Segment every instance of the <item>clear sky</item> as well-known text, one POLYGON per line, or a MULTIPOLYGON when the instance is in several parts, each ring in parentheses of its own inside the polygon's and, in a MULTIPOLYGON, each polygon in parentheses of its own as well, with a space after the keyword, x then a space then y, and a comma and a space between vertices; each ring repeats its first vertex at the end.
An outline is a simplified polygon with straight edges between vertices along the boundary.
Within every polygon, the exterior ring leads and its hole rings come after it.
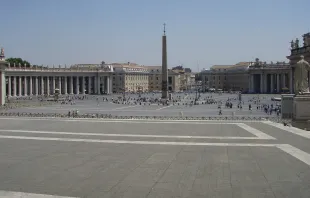
POLYGON ((257 57, 264 61, 287 61, 286 57, 289 53, 290 40, 298 37, 302 46, 301 35, 310 31, 309 21, 310 17, 309 9, 310 5, 310 0, 170 0, 40 0, 0 0, 0 46, 4 46, 7 57, 20 57, 29 61, 33 64, 58 65, 82 63, 119 62, 133 62, 143 65, 161 65, 161 37, 163 33, 163 23, 167 23, 168 61, 169 67, 180 65, 191 68, 195 70, 209 67, 215 64, 234 64, 241 61, 252 61, 257 57))

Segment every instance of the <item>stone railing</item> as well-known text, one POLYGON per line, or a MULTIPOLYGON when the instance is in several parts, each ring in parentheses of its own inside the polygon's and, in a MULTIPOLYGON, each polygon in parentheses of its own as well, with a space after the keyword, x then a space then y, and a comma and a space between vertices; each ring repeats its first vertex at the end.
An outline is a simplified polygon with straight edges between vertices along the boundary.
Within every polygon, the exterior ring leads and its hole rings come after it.
POLYGON ((291 66, 289 65, 280 65, 278 66, 265 66, 259 67, 251 66, 250 65, 249 70, 273 70, 271 69, 280 70, 287 69, 291 69, 291 66))
POLYGON ((291 55, 293 55, 302 54, 306 52, 310 52, 310 46, 306 46, 302 47, 294 49, 291 50, 291 55))
POLYGON ((4 70, 9 71, 29 71, 46 72, 112 72, 111 69, 107 68, 95 68, 91 67, 87 68, 61 68, 37 67, 32 67, 34 66, 29 67, 25 67, 25 66, 20 67, 16 66, 18 67, 8 67, 4 70))

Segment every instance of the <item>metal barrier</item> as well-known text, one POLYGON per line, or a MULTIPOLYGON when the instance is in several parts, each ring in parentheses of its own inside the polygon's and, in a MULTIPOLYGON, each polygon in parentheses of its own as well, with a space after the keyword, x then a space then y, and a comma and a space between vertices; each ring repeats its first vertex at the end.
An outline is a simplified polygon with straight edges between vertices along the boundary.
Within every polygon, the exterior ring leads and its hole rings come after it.
POLYGON ((2 111, 1 113, 0 111, 0 116, 7 117, 31 117, 54 118, 81 118, 104 119, 113 119, 146 120, 204 120, 227 121, 259 121, 266 120, 276 122, 285 122, 289 123, 291 121, 289 120, 285 120, 281 119, 278 117, 267 117, 261 116, 253 117, 247 116, 249 117, 241 116, 211 116, 207 117, 203 116, 151 116, 122 116, 107 114, 75 114, 71 115, 64 113, 38 113, 16 112, 8 112, 2 111))

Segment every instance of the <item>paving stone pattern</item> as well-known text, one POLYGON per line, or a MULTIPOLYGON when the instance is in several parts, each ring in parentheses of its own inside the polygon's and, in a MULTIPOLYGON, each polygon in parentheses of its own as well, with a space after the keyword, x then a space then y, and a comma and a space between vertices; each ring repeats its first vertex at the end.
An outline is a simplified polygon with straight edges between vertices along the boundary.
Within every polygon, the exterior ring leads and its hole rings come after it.
POLYGON ((0 190, 77 197, 103 198, 112 197, 118 198, 122 197, 133 198, 145 197, 152 198, 158 197, 193 198, 218 197, 222 198, 281 197, 301 197, 308 198, 310 194, 310 166, 293 156, 275 147, 255 146, 217 146, 177 145, 169 144, 165 145, 147 144, 153 142, 221 143, 278 144, 289 144, 310 154, 309 139, 288 132, 264 123, 254 122, 243 122, 248 126, 274 137, 274 140, 262 139, 247 140, 205 139, 185 138, 123 137, 128 134, 143 135, 194 136, 247 137, 254 137, 252 134, 236 125, 222 122, 179 122, 109 121, 95 122, 91 120, 57 119, 0 118, 0 190), (119 136, 98 136, 77 133, 88 133, 119 134, 119 136), (99 140, 111 140, 111 143, 87 142, 94 139, 99 140), (54 132, 71 132, 76 134, 59 134, 54 132), (142 141, 147 142, 140 144, 131 144, 131 142, 142 141), (34 131, 49 132, 51 134, 39 134, 34 131), (117 140, 126 140, 128 143, 116 143, 117 140), (49 137, 60 138, 56 140, 45 140, 49 137), (26 139, 31 136, 38 139, 26 139), (73 139, 78 139, 81 141, 68 141, 73 139))

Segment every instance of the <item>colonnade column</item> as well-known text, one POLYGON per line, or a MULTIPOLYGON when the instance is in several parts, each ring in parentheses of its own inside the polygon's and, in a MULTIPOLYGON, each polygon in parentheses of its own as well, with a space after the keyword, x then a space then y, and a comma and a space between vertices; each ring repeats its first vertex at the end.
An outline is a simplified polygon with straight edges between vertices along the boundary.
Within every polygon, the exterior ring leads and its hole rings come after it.
POLYGON ((91 94, 91 87, 92 77, 89 76, 88 79, 88 94, 91 94))
POLYGON ((44 78, 45 77, 41 76, 41 95, 44 95, 44 78))
POLYGON ((70 76, 70 94, 73 95, 74 94, 73 89, 73 76, 70 76))
POLYGON ((113 93, 112 84, 112 78, 113 77, 109 76, 109 87, 110 93, 109 91, 110 94, 113 93))
POLYGON ((280 93, 281 92, 280 87, 280 74, 276 74, 277 78, 277 92, 280 93))
POLYGON ((27 91, 28 92, 27 88, 28 84, 27 76, 24 76, 24 96, 27 96, 28 95, 27 91))
POLYGON ((33 94, 33 85, 32 81, 33 79, 31 75, 29 78, 29 90, 30 88, 29 95, 32 96, 33 94))
POLYGON ((56 94, 55 93, 56 85, 56 81, 55 83, 56 80, 54 75, 52 78, 52 95, 56 94))
POLYGON ((250 83, 249 88, 249 92, 253 93, 254 91, 255 93, 254 86, 254 74, 250 74, 250 78, 249 81, 250 83))
POLYGON ((271 81, 270 92, 271 93, 275 92, 274 91, 274 74, 270 74, 271 81))
POLYGON ((19 91, 18 89, 19 93, 18 95, 21 96, 22 94, 22 90, 21 92, 22 87, 21 89, 22 85, 21 87, 22 81, 21 80, 21 76, 19 76, 19 82, 18 87, 19 85, 19 91))
POLYGON ((8 95, 10 98, 11 94, 11 78, 12 77, 8 76, 8 95))
POLYGON ((93 88, 94 86, 93 93, 96 94, 97 94, 97 79, 96 81, 97 77, 95 75, 94 79, 93 83, 94 81, 93 88))
POLYGON ((106 88, 106 94, 109 94, 110 90, 109 89, 109 77, 107 76, 105 76, 105 82, 106 86, 105 84, 106 88))
MULTIPOLYGON (((308 87, 310 88, 310 71, 308 71, 308 87)), ((310 90, 310 89, 309 89, 309 90, 310 90)))
POLYGON ((76 83, 75 90, 76 88, 75 94, 79 94, 79 78, 80 77, 76 76, 76 81, 75 85, 76 83))
POLYGON ((251 81, 251 77, 252 75, 250 73, 249 78, 249 86, 248 84, 249 89, 249 93, 251 93, 252 89, 251 88, 252 82, 251 81))
POLYGON ((59 95, 63 94, 62 93, 62 87, 61 76, 59 76, 58 79, 59 91, 59 95))
POLYGON ((64 79, 64 94, 67 95, 68 94, 67 85, 67 76, 65 76, 64 79))
POLYGON ((51 77, 47 76, 47 94, 48 96, 51 95, 50 92, 50 83, 49 78, 51 77))
POLYGON ((101 78, 99 75, 97 78, 97 94, 102 94, 100 92, 101 88, 101 84, 100 86, 101 82, 101 78))
POLYGON ((283 87, 286 87, 286 77, 285 73, 281 75, 283 75, 283 87))
POLYGON ((36 76, 35 79, 35 95, 38 96, 38 76, 36 76))
POLYGON ((17 83, 16 76, 14 76, 13 79, 13 96, 16 96, 17 95, 16 90, 17 92, 17 83))
POLYGON ((260 74, 260 93, 263 93, 263 88, 264 82, 263 84, 264 77, 263 79, 263 74, 260 74))
POLYGON ((84 96, 85 92, 85 78, 86 77, 82 76, 82 93, 84 96))
POLYGON ((268 74, 264 74, 264 93, 268 92, 267 91, 267 89, 268 83, 267 85, 268 74))

